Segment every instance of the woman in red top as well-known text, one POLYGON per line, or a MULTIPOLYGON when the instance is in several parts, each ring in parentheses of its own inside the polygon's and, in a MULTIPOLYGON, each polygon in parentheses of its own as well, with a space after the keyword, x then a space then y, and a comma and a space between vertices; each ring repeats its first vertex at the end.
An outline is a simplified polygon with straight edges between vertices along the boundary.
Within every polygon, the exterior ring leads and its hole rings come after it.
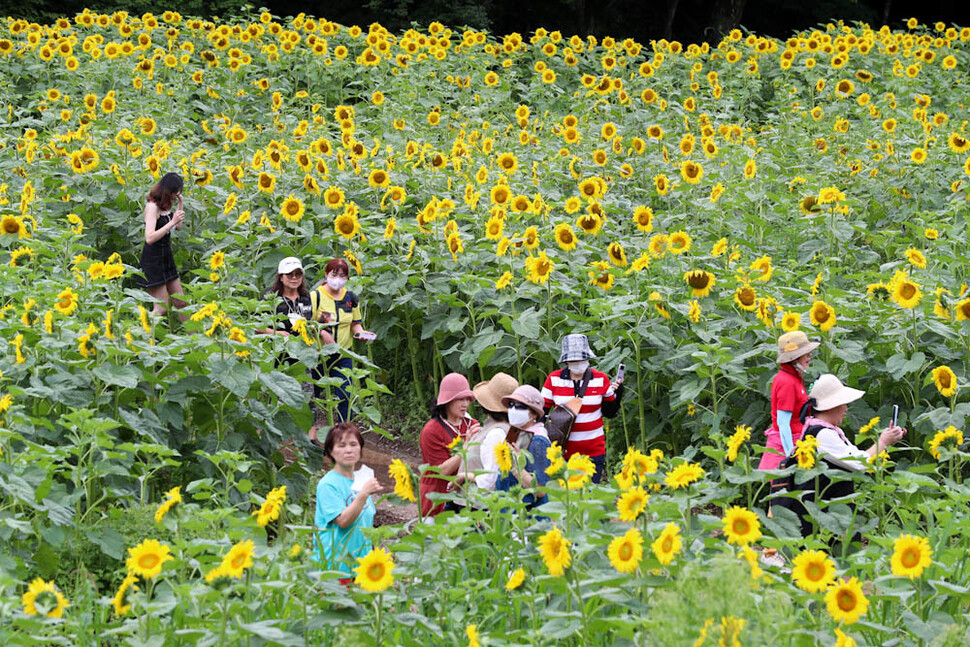
POLYGON ((765 470, 777 470, 785 456, 791 456, 797 442, 801 439, 803 427, 800 417, 801 410, 809 399, 803 381, 803 376, 811 361, 813 351, 819 346, 819 342, 810 342, 804 332, 794 331, 780 335, 778 342, 778 362, 781 366, 772 382, 771 391, 771 407, 772 425, 765 433, 767 450, 762 456, 758 469, 765 470))
POLYGON ((419 441, 423 462, 428 465, 421 477, 419 487, 422 516, 434 516, 445 510, 457 510, 461 508, 453 503, 435 503, 426 497, 431 493, 447 493, 452 486, 452 476, 456 485, 460 483, 464 476, 458 474, 462 459, 461 453, 452 451, 456 445, 473 436, 480 427, 480 423, 467 414, 468 407, 475 397, 466 378, 458 373, 450 373, 442 379, 431 418, 422 430, 419 441))

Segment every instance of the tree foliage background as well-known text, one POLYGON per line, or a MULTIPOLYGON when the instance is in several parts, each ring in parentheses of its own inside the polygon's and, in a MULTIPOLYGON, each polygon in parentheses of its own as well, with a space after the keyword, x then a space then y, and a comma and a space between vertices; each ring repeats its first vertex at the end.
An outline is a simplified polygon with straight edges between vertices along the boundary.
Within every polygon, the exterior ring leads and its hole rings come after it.
MULTIPOLYGON (((414 23, 424 26, 435 20, 451 26, 468 26, 497 33, 530 32, 539 27, 570 34, 623 37, 631 37, 642 42, 662 38, 691 42, 716 41, 729 30, 740 26, 767 35, 785 38, 793 31, 811 27, 829 20, 864 21, 874 25, 897 24, 912 16, 927 24, 940 21, 964 24, 970 21, 970 5, 960 0, 820 0, 813 2, 798 0, 664 0, 649 2, 637 0, 439 0, 268 0, 259 4, 279 16, 291 16, 302 12, 346 24, 366 25, 376 21, 392 31, 405 29, 414 23)), ((135 15, 166 8, 151 0, 107 0, 101 3, 82 0, 24 0, 0 9, 0 14, 37 20, 51 19, 87 8, 103 12, 123 10, 135 15)), ((229 17, 257 8, 235 0, 183 0, 171 7, 186 15, 229 17)))

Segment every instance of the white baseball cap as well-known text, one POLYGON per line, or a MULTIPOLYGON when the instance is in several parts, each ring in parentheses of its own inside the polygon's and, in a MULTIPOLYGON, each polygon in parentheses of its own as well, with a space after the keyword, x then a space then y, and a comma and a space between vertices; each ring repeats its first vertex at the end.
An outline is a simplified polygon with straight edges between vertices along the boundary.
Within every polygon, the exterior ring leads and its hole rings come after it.
POLYGON ((303 266, 301 260, 296 257, 286 257, 279 262, 278 269, 278 274, 288 274, 296 269, 303 270, 303 266))

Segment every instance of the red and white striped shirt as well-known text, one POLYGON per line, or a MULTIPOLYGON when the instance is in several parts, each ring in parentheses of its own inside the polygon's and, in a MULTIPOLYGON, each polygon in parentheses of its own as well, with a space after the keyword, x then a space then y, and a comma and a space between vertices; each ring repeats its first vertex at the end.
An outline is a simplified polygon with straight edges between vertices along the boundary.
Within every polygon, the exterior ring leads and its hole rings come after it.
MULTIPOLYGON (((575 453, 581 453, 591 457, 604 455, 606 452, 602 410, 602 402, 611 402, 616 398, 615 393, 606 394, 610 387, 610 380, 606 374, 592 368, 592 377, 583 398, 582 405, 576 419, 564 453, 566 458, 575 453)), ((547 377, 541 392, 547 408, 556 404, 563 405, 576 396, 575 384, 570 376, 564 379, 562 369, 554 372, 547 377)))

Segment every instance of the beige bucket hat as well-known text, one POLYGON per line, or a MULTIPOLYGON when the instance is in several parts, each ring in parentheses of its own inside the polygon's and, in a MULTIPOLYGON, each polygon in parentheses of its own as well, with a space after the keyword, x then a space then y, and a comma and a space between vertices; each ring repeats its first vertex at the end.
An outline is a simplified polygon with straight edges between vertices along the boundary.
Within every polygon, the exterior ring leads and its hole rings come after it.
POLYGON ((816 349, 821 344, 818 342, 810 342, 804 332, 798 331, 793 331, 782 334, 778 339, 778 354, 777 363, 782 364, 788 363, 816 349))
POLYGON ((817 411, 825 411, 843 404, 847 404, 859 399, 864 395, 865 391, 844 386, 834 374, 822 374, 811 388, 809 396, 815 399, 816 403, 813 408, 817 411))
POLYGON ((503 372, 498 372, 489 380, 478 383, 473 390, 477 402, 487 411, 500 412, 507 412, 507 406, 502 402, 503 398, 512 394, 519 385, 515 378, 503 372))

